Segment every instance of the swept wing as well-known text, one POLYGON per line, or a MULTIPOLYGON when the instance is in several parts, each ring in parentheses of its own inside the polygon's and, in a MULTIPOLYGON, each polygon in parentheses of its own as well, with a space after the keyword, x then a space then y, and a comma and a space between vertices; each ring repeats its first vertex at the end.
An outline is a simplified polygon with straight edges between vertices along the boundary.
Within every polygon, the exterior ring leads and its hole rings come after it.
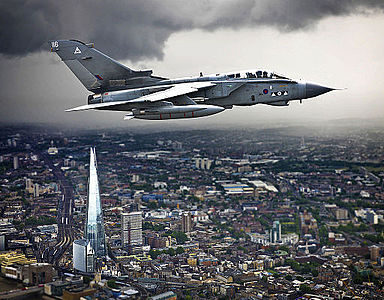
MULTIPOLYGON (((172 98, 181 96, 185 96, 190 93, 195 92, 201 89, 211 87, 215 85, 214 83, 210 82, 193 82, 189 83, 183 83, 172 86, 168 89, 137 98, 132 100, 121 101, 101 103, 90 104, 81 106, 66 110, 67 111, 79 111, 93 109, 107 109, 118 110, 118 106, 124 106, 128 105, 134 107, 140 104, 152 103, 166 100, 172 102, 172 98)), ((191 104, 196 104, 193 100, 188 97, 184 97, 183 101, 184 105, 191 104)), ((177 104, 180 104, 180 101, 177 101, 177 104)))

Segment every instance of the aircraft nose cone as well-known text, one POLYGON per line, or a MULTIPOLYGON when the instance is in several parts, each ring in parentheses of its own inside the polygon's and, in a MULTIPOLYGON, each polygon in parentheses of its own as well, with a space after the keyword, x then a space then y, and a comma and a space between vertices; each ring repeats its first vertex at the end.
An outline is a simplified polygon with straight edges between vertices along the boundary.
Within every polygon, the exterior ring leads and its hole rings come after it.
POLYGON ((328 92, 333 90, 335 89, 331 88, 315 84, 307 83, 306 86, 306 98, 316 97, 317 96, 328 92))

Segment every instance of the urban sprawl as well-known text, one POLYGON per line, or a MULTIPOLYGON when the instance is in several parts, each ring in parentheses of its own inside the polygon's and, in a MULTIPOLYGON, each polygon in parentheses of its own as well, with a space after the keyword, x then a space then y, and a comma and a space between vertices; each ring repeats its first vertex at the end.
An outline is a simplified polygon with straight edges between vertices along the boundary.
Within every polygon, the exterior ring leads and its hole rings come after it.
POLYGON ((383 299, 384 273, 384 134, 382 128, 371 127, 361 128, 356 125, 349 129, 331 128, 290 127, 263 129, 197 130, 154 132, 149 133, 126 129, 81 131, 22 127, 3 127, 0 133, 0 299, 13 299, 25 297, 32 299, 298 299, 383 299))

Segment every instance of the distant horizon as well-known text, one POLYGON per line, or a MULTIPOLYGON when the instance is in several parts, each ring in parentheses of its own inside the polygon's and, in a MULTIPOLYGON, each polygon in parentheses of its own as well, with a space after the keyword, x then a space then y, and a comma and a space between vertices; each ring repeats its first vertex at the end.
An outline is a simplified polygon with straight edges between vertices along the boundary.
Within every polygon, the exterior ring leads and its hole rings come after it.
POLYGON ((121 121, 122 125, 110 124, 100 124, 97 126, 90 124, 87 126, 80 126, 76 124, 45 122, 36 123, 30 122, 0 122, 0 128, 4 128, 17 127, 24 128, 28 127, 40 130, 58 130, 79 132, 106 131, 106 132, 128 130, 126 132, 149 133, 177 131, 222 130, 256 130, 294 128, 332 128, 336 131, 344 131, 350 129, 360 129, 376 127, 384 129, 384 117, 376 118, 352 118, 344 118, 324 120, 320 119, 308 121, 302 120, 275 120, 271 119, 267 120, 257 120, 252 124, 233 123, 215 124, 197 124, 191 120, 177 121, 143 121, 145 120, 136 121, 134 126, 130 126, 132 123, 125 121, 121 121), (192 127, 189 123, 193 123, 192 127))

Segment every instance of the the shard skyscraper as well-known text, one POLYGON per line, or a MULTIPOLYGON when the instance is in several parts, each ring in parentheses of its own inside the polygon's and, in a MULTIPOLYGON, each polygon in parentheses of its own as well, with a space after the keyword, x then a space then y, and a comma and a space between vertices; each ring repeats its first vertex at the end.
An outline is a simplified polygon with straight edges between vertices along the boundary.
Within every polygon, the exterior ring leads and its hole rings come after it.
POLYGON ((106 256, 106 251, 105 238, 104 225, 101 202, 99 189, 99 185, 97 171, 97 166, 95 148, 90 148, 90 170, 88 188, 87 215, 85 230, 85 239, 90 242, 95 254, 95 257, 100 258, 106 256))

